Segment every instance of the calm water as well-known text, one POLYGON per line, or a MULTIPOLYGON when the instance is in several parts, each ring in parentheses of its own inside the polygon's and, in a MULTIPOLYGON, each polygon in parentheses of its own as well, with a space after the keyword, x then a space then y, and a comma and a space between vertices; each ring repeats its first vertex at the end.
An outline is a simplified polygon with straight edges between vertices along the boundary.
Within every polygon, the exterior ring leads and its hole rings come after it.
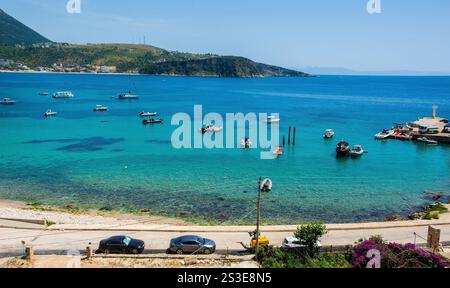
POLYGON ((450 193, 450 146, 427 147, 413 143, 396 141, 376 142, 372 136, 382 128, 391 127, 394 122, 406 122, 431 114, 431 104, 439 105, 438 115, 450 118, 450 77, 345 77, 250 79, 227 79, 131 76, 64 75, 0 74, 0 98, 11 97, 18 101, 16 106, 0 106, 0 197, 60 205, 74 204, 88 208, 112 207, 116 209, 133 209, 148 208, 157 213, 175 215, 182 211, 192 212, 194 217, 224 221, 253 221, 258 176, 270 176, 274 182, 274 190, 262 200, 264 221, 291 223, 311 219, 329 222, 379 220, 388 214, 405 213, 424 203, 424 191, 450 193), (174 150, 169 142, 174 129, 168 121, 162 125, 144 127, 137 115, 141 111, 159 111, 166 120, 177 112, 193 113, 193 104, 202 104, 205 112, 279 112, 282 118, 281 131, 285 135, 289 126, 297 126, 297 145, 288 149, 283 157, 272 161, 259 160, 259 150, 244 151, 239 149, 215 150, 174 150), (361 144, 370 152, 358 160, 334 158, 335 144, 343 138, 354 144, 361 144), (37 96, 40 91, 52 92, 71 89, 77 96, 71 100, 55 100, 48 96, 37 96), (111 97, 131 87, 135 88, 141 99, 133 102, 122 102, 111 97), (326 128, 333 128, 337 134, 333 141, 324 141, 321 137, 326 128), (92 113, 92 108, 97 104, 109 105, 110 111, 103 114, 92 113), (48 108, 60 112, 57 118, 43 119, 42 115, 48 108))

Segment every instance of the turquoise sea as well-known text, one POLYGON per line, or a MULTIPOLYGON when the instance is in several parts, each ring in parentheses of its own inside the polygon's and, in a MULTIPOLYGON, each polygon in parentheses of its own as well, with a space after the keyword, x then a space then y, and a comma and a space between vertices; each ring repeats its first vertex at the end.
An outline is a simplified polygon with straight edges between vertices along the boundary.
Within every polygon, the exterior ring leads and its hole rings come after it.
POLYGON ((373 139, 374 134, 396 122, 405 123, 431 114, 431 105, 439 105, 438 115, 450 118, 450 77, 373 77, 327 76, 316 78, 219 79, 209 78, 97 75, 22 74, 1 73, 0 78, 0 98, 9 97, 18 101, 16 106, 0 106, 0 198, 15 199, 57 205, 75 205, 87 208, 110 208, 133 211, 146 208, 157 214, 176 215, 183 211, 191 212, 194 218, 225 222, 253 222, 258 176, 270 177, 274 183, 273 191, 264 196, 262 213, 265 223, 294 223, 309 220, 340 222, 382 220, 387 214, 404 214, 429 201, 424 195, 425 190, 450 194, 450 144, 431 147, 410 142, 392 141, 380 142, 373 139), (175 127, 170 125, 171 116, 179 111, 192 114, 195 103, 203 105, 204 112, 231 113, 266 112, 280 113, 282 135, 286 135, 289 126, 297 127, 297 145, 286 148, 285 155, 275 160, 260 160, 260 150, 223 149, 217 150, 200 149, 178 150, 172 148, 170 140, 175 127), (335 159, 335 145, 341 139, 364 146, 369 152, 360 159, 335 159), (138 115, 142 110, 159 112, 166 121, 163 125, 143 126, 138 115), (48 96, 38 96, 39 92, 52 92, 71 89, 76 96, 72 100, 56 100, 48 96), (112 97, 131 88, 141 96, 140 100, 124 102, 112 97), (325 141, 321 137, 326 128, 333 128, 336 133, 335 140, 325 141), (110 112, 99 114, 91 111, 96 104, 110 106, 110 112), (48 108, 60 112, 56 118, 44 119, 42 115, 48 108))

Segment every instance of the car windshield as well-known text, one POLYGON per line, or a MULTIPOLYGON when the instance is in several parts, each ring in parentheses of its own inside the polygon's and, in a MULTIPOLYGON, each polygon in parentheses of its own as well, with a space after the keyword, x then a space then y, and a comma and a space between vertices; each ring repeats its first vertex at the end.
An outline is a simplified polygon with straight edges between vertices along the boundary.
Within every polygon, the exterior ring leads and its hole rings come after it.
POLYGON ((128 246, 130 244, 131 240, 131 238, 127 237, 126 236, 123 240, 123 243, 128 246))
POLYGON ((205 239, 201 237, 198 237, 197 240, 199 243, 205 243, 205 239))

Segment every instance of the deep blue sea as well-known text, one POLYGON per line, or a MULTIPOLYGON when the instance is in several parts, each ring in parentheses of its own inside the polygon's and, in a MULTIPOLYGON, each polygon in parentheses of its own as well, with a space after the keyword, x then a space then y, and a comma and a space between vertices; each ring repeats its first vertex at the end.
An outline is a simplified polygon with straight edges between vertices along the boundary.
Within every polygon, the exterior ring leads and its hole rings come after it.
POLYGON ((86 208, 111 208, 130 211, 146 208, 157 214, 176 215, 185 210, 198 219, 216 220, 224 223, 253 221, 259 176, 270 177, 274 182, 273 190, 263 197, 263 221, 270 223, 296 223, 309 220, 340 222, 382 220, 387 214, 405 214, 427 201, 424 191, 450 193, 450 145, 426 146, 410 142, 374 140, 374 134, 396 122, 405 123, 431 114, 431 105, 439 105, 438 116, 450 118, 450 77, 377 77, 325 76, 317 78, 285 78, 239 79, 97 75, 20 74, 0 73, 0 98, 9 97, 18 101, 16 106, 0 106, 0 197, 56 205, 75 205, 86 208), (297 127, 297 144, 286 149, 283 156, 275 160, 260 160, 260 149, 245 150, 239 149, 173 149, 170 140, 175 127, 170 124, 171 115, 178 112, 193 114, 194 104, 202 104, 204 112, 231 113, 280 113, 282 135, 287 135, 288 126, 297 127), (364 146, 369 152, 360 159, 335 159, 335 145, 341 139, 364 146), (163 125, 143 126, 138 115, 142 110, 159 112, 166 121, 163 125), (48 96, 38 96, 39 92, 52 92, 70 89, 76 96, 72 100, 56 100, 48 96), (131 88, 142 97, 137 101, 121 101, 112 97, 131 88), (321 136, 327 127, 336 130, 335 140, 324 141, 321 136), (57 117, 45 120, 42 115, 48 108, 60 112, 57 117), (110 111, 99 114, 91 111, 96 104, 109 106, 110 111))

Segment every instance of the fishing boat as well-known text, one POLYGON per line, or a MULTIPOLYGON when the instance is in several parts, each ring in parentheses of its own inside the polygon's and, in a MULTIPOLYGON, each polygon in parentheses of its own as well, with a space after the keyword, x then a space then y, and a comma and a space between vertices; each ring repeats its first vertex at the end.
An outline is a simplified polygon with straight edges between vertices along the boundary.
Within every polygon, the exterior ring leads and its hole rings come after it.
POLYGON ((280 121, 280 119, 274 116, 268 116, 266 120, 264 121, 269 124, 275 123, 279 123, 280 121))
POLYGON ((356 158, 362 156, 365 152, 362 147, 361 145, 355 145, 350 151, 350 156, 354 158, 356 158))
POLYGON ((426 137, 421 137, 416 139, 418 140, 416 141, 430 145, 438 145, 438 141, 432 140, 433 139, 429 139, 426 137))
POLYGON ((324 139, 330 139, 334 137, 335 133, 332 129, 327 129, 324 134, 324 136, 323 134, 324 139))
POLYGON ((96 107, 92 110, 95 112, 105 112, 109 110, 109 108, 105 106, 100 105, 96 105, 96 107))
POLYGON ((62 91, 60 92, 55 92, 52 97, 56 99, 63 98, 73 98, 74 96, 74 94, 70 91, 62 91))
POLYGON ((16 101, 9 98, 3 98, 0 102, 0 104, 5 105, 15 105, 16 103, 16 101))
POLYGON ((281 156, 282 154, 283 156, 283 148, 281 146, 277 146, 277 147, 273 152, 273 154, 277 157, 281 156))
POLYGON ((158 116, 158 113, 156 112, 146 112, 142 111, 139 115, 142 117, 153 117, 158 116))
POLYGON ((379 140, 383 140, 387 139, 393 135, 394 133, 394 131, 393 130, 389 130, 383 129, 384 130, 380 132, 375 135, 375 139, 379 140))
POLYGON ((141 122, 145 125, 154 124, 161 124, 163 123, 163 119, 156 119, 150 118, 152 119, 146 119, 142 121, 144 122, 141 122))
POLYGON ((44 117, 49 117, 56 116, 58 113, 51 110, 47 110, 44 114, 44 117))
POLYGON ((47 96, 50 94, 47 92, 41 92, 37 95, 42 96, 47 96))
POLYGON ((350 152, 350 147, 349 143, 345 141, 342 141, 338 143, 336 149, 337 156, 341 157, 345 156, 349 156, 350 152))
POLYGON ((128 93, 122 93, 118 95, 118 99, 121 100, 135 100, 139 99, 139 96, 137 95, 132 94, 130 90, 128 93))
POLYGON ((250 148, 254 145, 253 144, 250 140, 249 138, 243 138, 241 142, 241 147, 244 148, 250 148))

